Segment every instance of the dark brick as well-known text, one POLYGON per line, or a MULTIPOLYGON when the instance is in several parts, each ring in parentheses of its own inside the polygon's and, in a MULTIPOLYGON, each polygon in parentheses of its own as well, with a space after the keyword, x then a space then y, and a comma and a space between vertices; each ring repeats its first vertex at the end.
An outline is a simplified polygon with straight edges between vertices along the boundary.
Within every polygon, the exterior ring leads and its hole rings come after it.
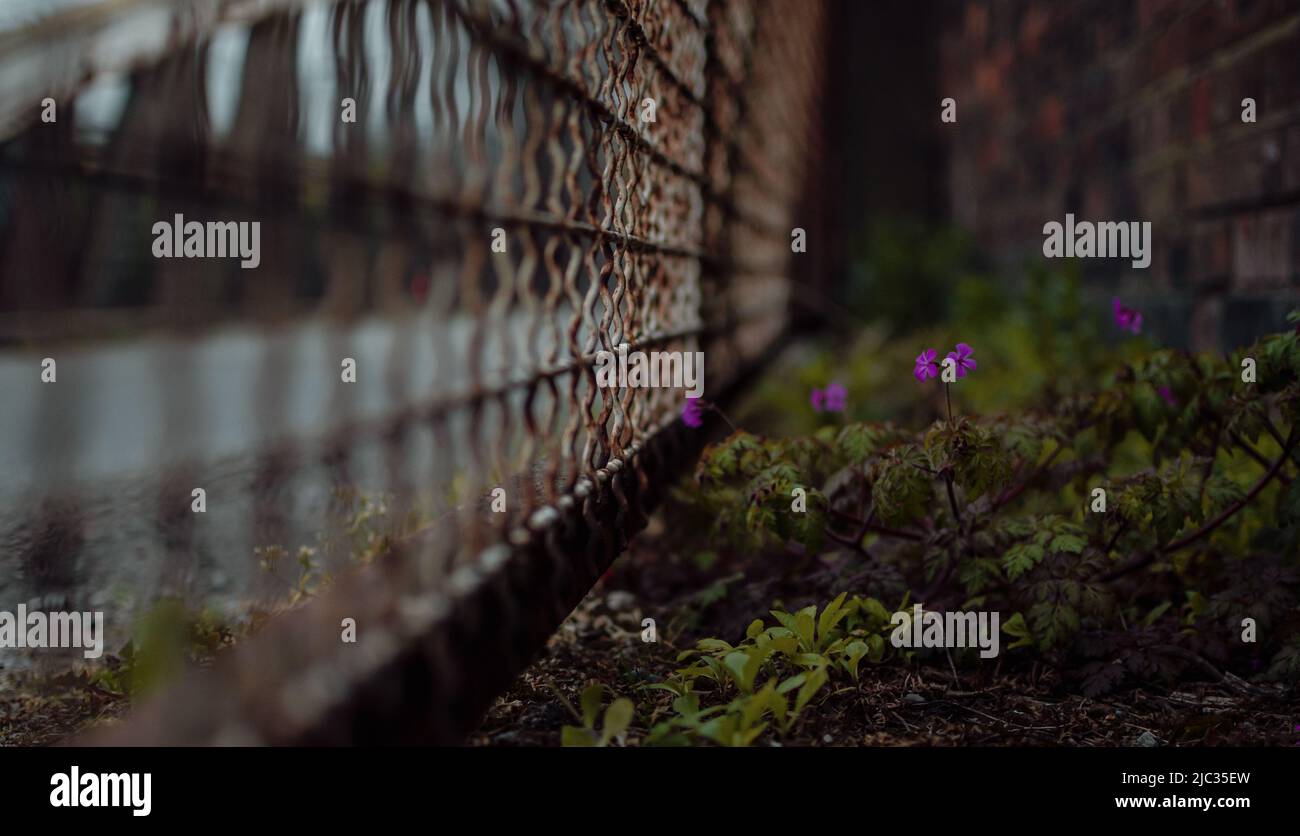
POLYGON ((1286 325, 1284 310, 1273 299, 1263 298, 1247 298, 1231 297, 1226 300, 1224 313, 1222 342, 1228 349, 1248 345, 1266 334, 1280 330, 1286 325))
MULTIPOLYGON (((1254 300, 1275 313, 1295 301, 1300 283, 1300 65, 1300 5, 1286 0, 1229 0, 1199 3, 1152 0, 1120 5, 1105 0, 1011 0, 968 4, 952 35, 941 39, 942 65, 949 90, 962 90, 977 101, 962 110, 961 140, 950 145, 951 201, 1000 263, 1012 263, 1039 250, 1042 223, 1070 212, 1089 220, 1147 220, 1153 223, 1153 264, 1138 275, 1150 293, 1152 332, 1168 344, 1207 347, 1236 334, 1229 321, 1249 313, 1229 306, 1236 299, 1254 300), (1249 95, 1257 100, 1257 124, 1242 124, 1240 100, 1249 95)), ((1081 265, 1091 288, 1115 282, 1124 265, 1097 262, 1081 265)))
POLYGON ((1232 228, 1233 232, 1232 289, 1240 294, 1253 294, 1286 288, 1295 269, 1293 257, 1292 230, 1293 211, 1289 209, 1278 209, 1239 217, 1233 219, 1232 228))

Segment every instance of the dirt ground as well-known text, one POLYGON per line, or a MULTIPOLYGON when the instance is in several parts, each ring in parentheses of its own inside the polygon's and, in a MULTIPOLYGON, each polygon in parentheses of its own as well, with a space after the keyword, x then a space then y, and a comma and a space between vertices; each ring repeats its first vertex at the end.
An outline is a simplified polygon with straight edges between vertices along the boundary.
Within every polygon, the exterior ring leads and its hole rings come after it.
MULTIPOLYGON (((842 590, 863 593, 871 580, 855 572, 851 554, 805 559, 780 554, 702 560, 668 536, 658 515, 551 638, 540 656, 495 703, 467 743, 477 746, 559 746, 564 725, 579 725, 570 708, 593 679, 637 703, 637 712, 624 744, 637 746, 652 724, 669 716, 669 694, 637 687, 662 680, 678 666, 675 656, 705 636, 737 641, 753 618, 765 617, 774 603, 790 608, 825 602, 842 590), (641 641, 642 618, 655 618, 659 642, 641 641)), ((1003 670, 1003 664, 971 670, 890 663, 863 666, 858 685, 838 689, 804 713, 790 734, 779 740, 764 735, 758 745, 989 746, 1020 745, 1115 746, 1300 746, 1300 710, 1283 695, 1246 697, 1213 682, 1189 682, 1174 691, 1154 685, 1093 700, 1074 694, 1055 671, 1039 665, 1003 670)), ((0 746, 56 745, 93 725, 116 722, 129 708, 128 701, 97 686, 85 672, 42 677, 0 669, 0 746)))
POLYGON ((68 673, 53 677, 28 674, 7 673, 0 669, 0 746, 24 747, 55 745, 94 725, 112 722, 124 714, 129 705, 126 699, 95 686, 86 673, 68 673))
MULTIPOLYGON (((704 636, 738 641, 750 620, 765 616, 776 600, 791 608, 826 601, 842 590, 862 591, 846 556, 800 562, 785 555, 760 556, 729 565, 706 565, 678 554, 663 538, 663 520, 657 518, 555 633, 542 654, 497 701, 468 742, 478 746, 559 746, 563 725, 579 725, 570 708, 589 681, 596 680, 636 703, 638 712, 624 744, 637 746, 652 724, 670 716, 671 695, 659 690, 638 690, 637 685, 659 681, 679 666, 674 657, 704 636), (660 641, 646 644, 640 637, 642 618, 655 618, 660 641)), ((1300 746, 1300 711, 1279 692, 1274 696, 1244 697, 1214 682, 1190 682, 1175 690, 1153 686, 1090 699, 1071 693, 1056 672, 1039 665, 1003 672, 1001 664, 975 671, 888 663, 863 667, 858 685, 834 691, 814 709, 806 710, 791 734, 778 741, 765 734, 757 745, 906 746, 1300 746)))

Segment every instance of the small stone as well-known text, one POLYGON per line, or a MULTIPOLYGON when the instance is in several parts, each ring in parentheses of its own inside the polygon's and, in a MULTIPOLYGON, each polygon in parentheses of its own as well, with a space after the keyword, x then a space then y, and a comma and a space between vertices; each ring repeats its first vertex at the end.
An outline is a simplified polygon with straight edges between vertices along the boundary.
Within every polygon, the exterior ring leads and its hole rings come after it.
POLYGON ((915 693, 909 693, 904 696, 904 700, 909 703, 916 704, 924 703, 926 700, 922 695, 915 693))
POLYGON ((635 604, 635 597, 630 593, 621 590, 617 590, 609 593, 606 598, 606 605, 611 611, 618 612, 631 609, 635 604))
POLYGON ((829 734, 825 734, 822 739, 825 743, 829 744, 833 742, 833 737, 829 734))
POLYGON ((1151 748, 1160 745, 1158 740, 1150 731, 1145 731, 1135 740, 1135 745, 1139 747, 1151 748))

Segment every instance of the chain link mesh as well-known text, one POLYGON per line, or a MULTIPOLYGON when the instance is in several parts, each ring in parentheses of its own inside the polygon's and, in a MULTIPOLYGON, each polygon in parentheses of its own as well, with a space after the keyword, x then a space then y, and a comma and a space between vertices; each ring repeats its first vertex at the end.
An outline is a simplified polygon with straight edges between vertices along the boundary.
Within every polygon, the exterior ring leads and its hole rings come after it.
MULTIPOLYGON (((704 352, 707 398, 724 391, 768 351, 787 325, 792 269, 791 238, 816 151, 824 9, 820 3, 738 0, 372 0, 361 2, 118 4, 112 15, 79 9, 0 36, 0 74, 22 105, 5 110, 0 231, 0 342, 11 365, 41 355, 67 358, 66 385, 31 387, 30 424, 5 442, 39 454, 45 465, 9 495, 10 592, 83 596, 112 581, 124 546, 154 557, 145 585, 162 594, 180 583, 203 592, 201 558, 306 537, 320 485, 380 484, 395 518, 418 512, 423 522, 396 538, 394 557, 251 644, 238 664, 262 671, 257 689, 231 673, 227 706, 204 721, 161 719, 146 733, 172 739, 304 740, 320 734, 327 707, 354 701, 379 669, 427 670, 449 719, 425 733, 453 739, 484 700, 465 694, 475 677, 490 691, 515 672, 623 545, 681 462, 680 388, 597 388, 595 354, 627 343, 631 349, 704 352), (129 476, 88 477, 85 462, 93 434, 68 416, 117 409, 83 386, 120 339, 155 346, 150 380, 121 412, 152 402, 159 434, 129 476), (225 261, 151 259, 152 223, 173 219, 260 221, 262 261, 255 271, 225 261), (228 446, 194 442, 193 425, 225 390, 247 393, 248 427, 228 446), (280 683, 326 677, 316 711, 305 698, 279 715, 262 700, 267 676, 280 683), (360 612, 383 625, 373 644, 340 660, 337 620, 360 612), (214 507, 230 496, 228 526, 252 528, 238 537, 210 532, 224 517, 189 514, 190 486, 207 484, 214 507), (338 361, 356 356, 359 384, 340 383, 338 361), (143 518, 136 544, 104 533, 143 518), (257 359, 242 366, 211 358, 247 348, 257 359), (40 98, 59 101, 58 122, 40 121, 40 98), (494 487, 506 490, 506 513, 488 510, 494 487), (464 659, 498 658, 484 677, 464 659), (356 123, 340 118, 347 98, 356 103, 356 123)), ((349 737, 335 722, 328 739, 349 737)))

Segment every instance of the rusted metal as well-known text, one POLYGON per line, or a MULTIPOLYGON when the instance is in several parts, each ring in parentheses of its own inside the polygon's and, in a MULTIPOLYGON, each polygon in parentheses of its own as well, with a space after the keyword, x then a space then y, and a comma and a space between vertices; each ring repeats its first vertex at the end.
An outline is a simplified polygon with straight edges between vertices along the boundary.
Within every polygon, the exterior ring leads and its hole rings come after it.
MULTIPOLYGON (((35 88, 0 151, 4 206, 0 243, 0 361, 16 365, 61 355, 71 384, 23 389, 37 404, 31 415, 109 409, 84 387, 111 337, 169 359, 151 384, 166 444, 129 468, 144 500, 84 466, 91 432, 31 421, 32 436, 5 440, 48 457, 47 473, 11 487, 2 535, 13 549, 1 595, 92 601, 128 544, 105 538, 105 528, 146 517, 130 545, 155 567, 137 597, 218 595, 203 568, 251 559, 251 546, 293 546, 329 514, 319 486, 362 486, 425 518, 386 558, 276 622, 212 670, 147 705, 112 740, 167 743, 458 740, 618 554, 700 443, 678 420, 682 389, 596 388, 595 354, 619 345, 705 353, 707 397, 717 400, 759 362, 786 328, 795 265, 790 242, 816 150, 824 6, 791 0, 387 0, 280 3, 176 3, 164 46, 84 61, 75 78, 58 77, 59 122, 42 123, 35 88), (201 220, 261 222, 261 266, 149 258, 151 224, 178 215, 201 220), (220 451, 192 441, 202 408, 228 391, 252 392, 253 423, 220 451), (383 381, 369 405, 338 377, 338 362, 380 343, 357 374, 383 381), (262 359, 209 392, 209 356, 248 349, 262 359), (207 485, 216 513, 188 514, 192 485, 207 485), (34 581, 33 560, 60 567, 56 583, 34 581), (297 421, 299 388, 324 405, 297 421), (340 619, 357 619, 358 643, 339 642, 340 619), (507 511, 491 513, 486 500, 494 487, 506 489, 507 511), (340 119, 343 98, 356 101, 356 123, 340 119), (105 514, 70 513, 108 501, 105 514), (505 252, 493 251, 495 229, 504 231, 505 252)), ((37 35, 68 51, 93 41, 115 18, 84 12, 62 27, 45 22, 37 35)), ((32 43, 11 33, 0 36, 0 69, 31 59, 32 43)), ((255 575, 237 577, 233 599, 264 594, 255 575)))

